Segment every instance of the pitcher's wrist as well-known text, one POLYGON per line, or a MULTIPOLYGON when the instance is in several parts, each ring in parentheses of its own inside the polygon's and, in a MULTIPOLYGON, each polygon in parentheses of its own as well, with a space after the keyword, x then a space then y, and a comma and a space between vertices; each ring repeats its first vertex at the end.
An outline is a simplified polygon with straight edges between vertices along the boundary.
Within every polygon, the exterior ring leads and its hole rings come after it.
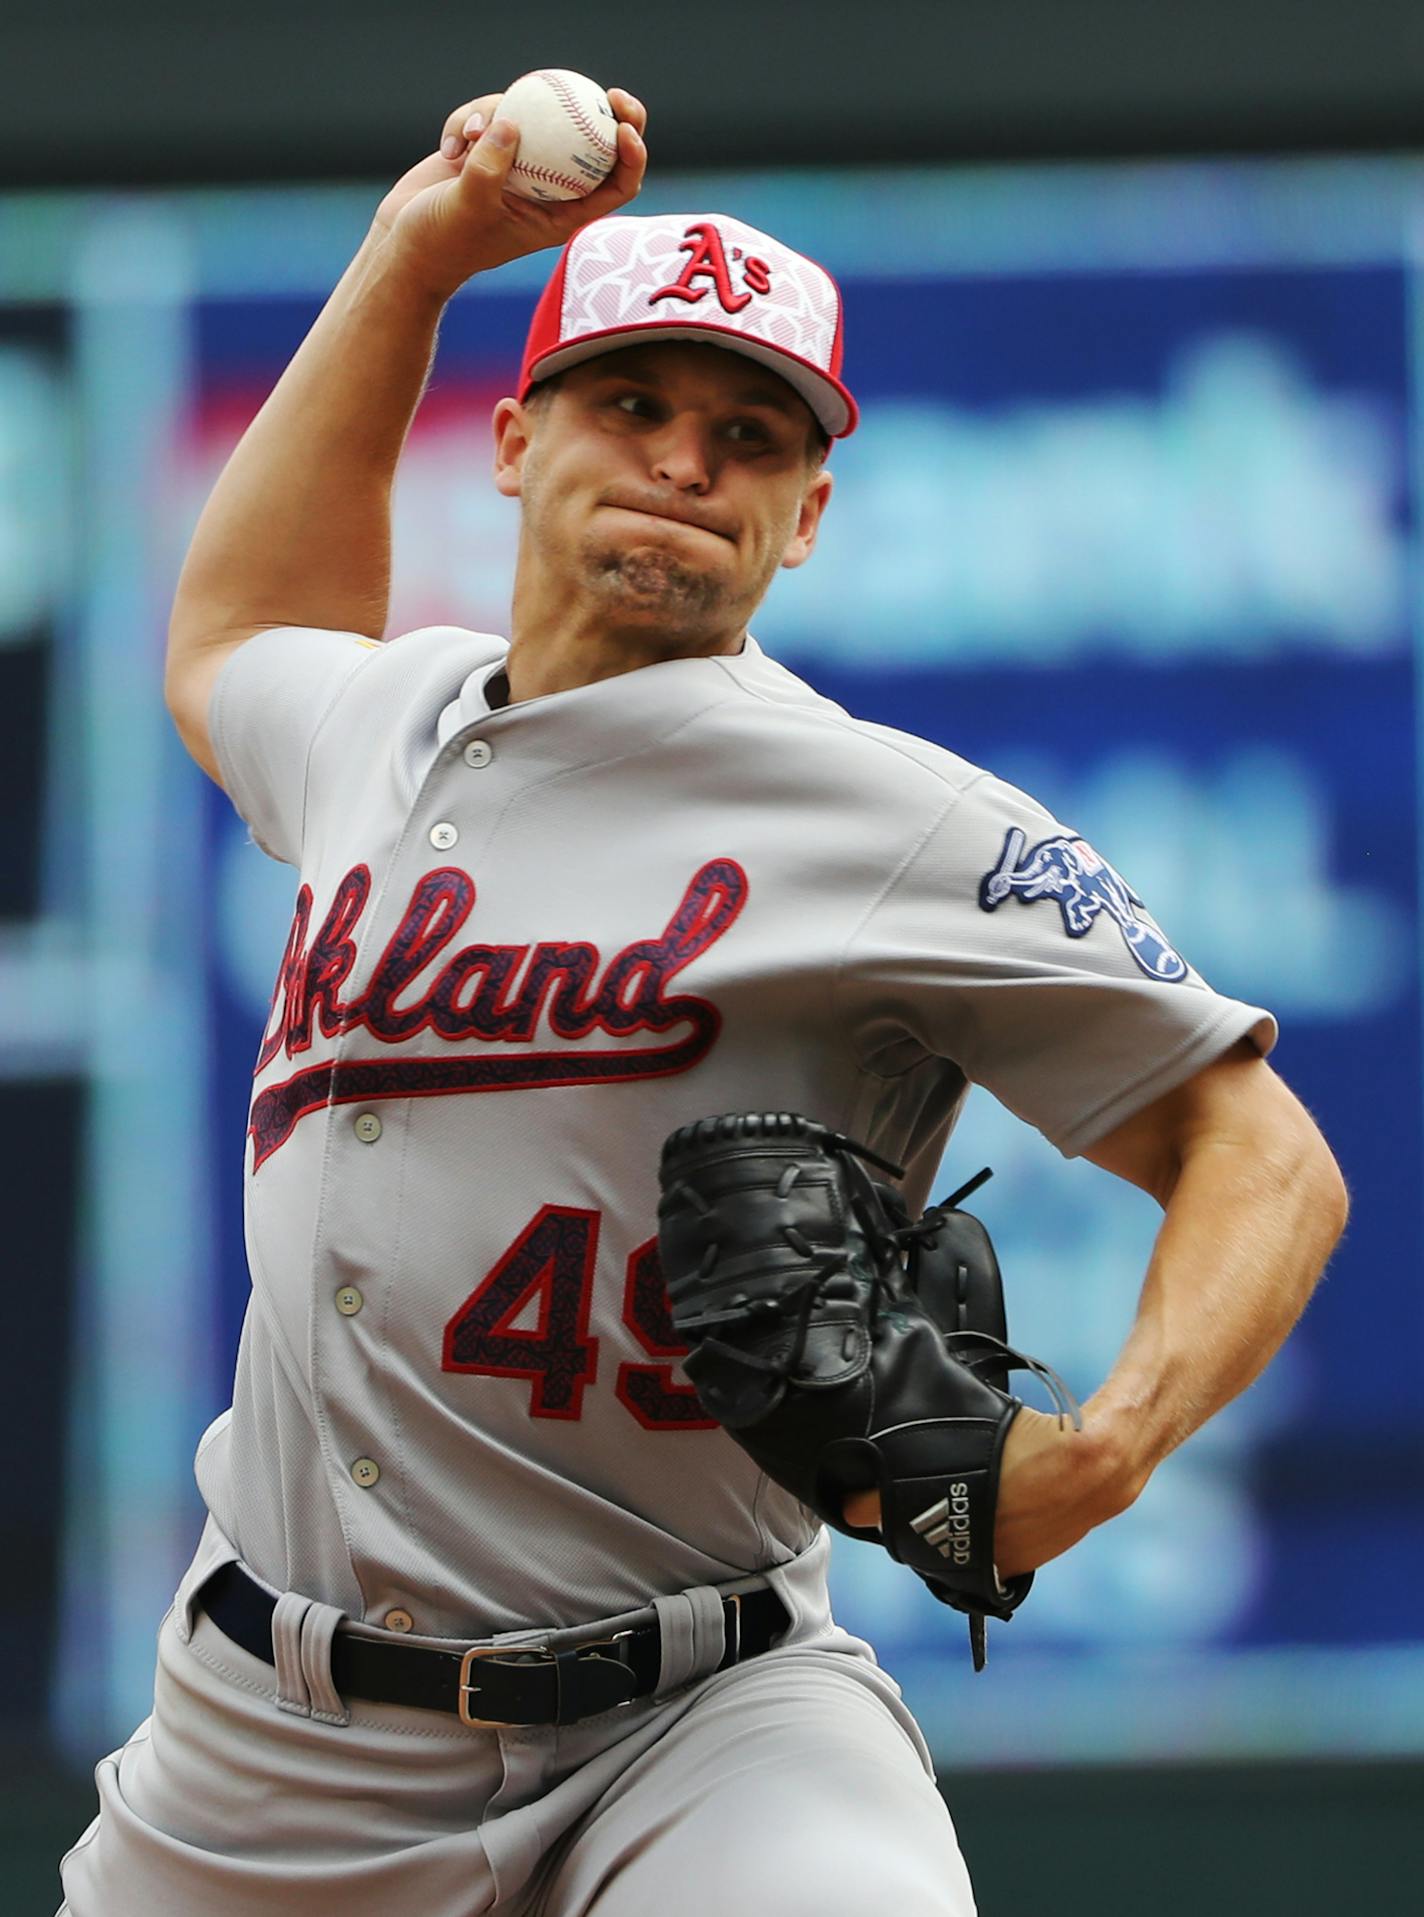
POLYGON ((353 262, 352 302, 377 302, 385 309, 404 309, 414 321, 425 325, 437 320, 457 287, 446 291, 433 283, 429 272, 394 231, 374 221, 353 262))
POLYGON ((1084 1455, 1094 1480, 1094 1500, 1100 1511, 1099 1523, 1120 1514, 1131 1506, 1144 1489, 1160 1459, 1148 1439, 1146 1425, 1131 1406, 1111 1396, 1106 1389, 1083 1404, 1083 1435, 1088 1441, 1084 1455))

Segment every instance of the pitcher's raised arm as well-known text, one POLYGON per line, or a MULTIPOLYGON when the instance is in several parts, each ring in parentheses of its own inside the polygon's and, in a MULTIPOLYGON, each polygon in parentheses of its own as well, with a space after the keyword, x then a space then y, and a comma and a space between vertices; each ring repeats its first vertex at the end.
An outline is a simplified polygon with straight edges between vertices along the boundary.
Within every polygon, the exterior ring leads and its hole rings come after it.
POLYGON ((234 449, 199 519, 179 579, 170 621, 165 693, 180 734, 199 765, 219 779, 206 719, 212 688, 229 654, 255 633, 280 626, 325 627, 380 638, 385 630, 390 585, 391 498, 398 461, 431 366, 440 316, 446 302, 470 277, 540 248, 562 244, 577 227, 619 208, 638 192, 646 162, 643 107, 616 88, 609 96, 619 120, 619 159, 608 181, 581 200, 548 205, 519 199, 504 186, 518 147, 518 130, 498 113, 501 94, 486 95, 454 109, 441 128, 441 148, 419 161, 385 196, 362 245, 276 387, 234 449))

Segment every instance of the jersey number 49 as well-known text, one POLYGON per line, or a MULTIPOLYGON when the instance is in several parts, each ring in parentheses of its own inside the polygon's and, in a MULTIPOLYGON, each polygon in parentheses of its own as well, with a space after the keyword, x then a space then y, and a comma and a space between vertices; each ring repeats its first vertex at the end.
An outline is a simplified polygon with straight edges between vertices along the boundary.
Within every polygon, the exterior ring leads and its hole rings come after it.
MULTIPOLYGON (((584 1390, 597 1379, 599 1340, 587 1331, 601 1218, 594 1210, 544 1205, 445 1325, 442 1364, 444 1371, 530 1379, 532 1416, 579 1419, 584 1390)), ((634 1248, 627 1259, 623 1319, 650 1361, 620 1363, 614 1393, 640 1424, 654 1430, 709 1430, 716 1424, 706 1417, 692 1387, 674 1380, 672 1361, 687 1353, 673 1331, 655 1237, 634 1248)))

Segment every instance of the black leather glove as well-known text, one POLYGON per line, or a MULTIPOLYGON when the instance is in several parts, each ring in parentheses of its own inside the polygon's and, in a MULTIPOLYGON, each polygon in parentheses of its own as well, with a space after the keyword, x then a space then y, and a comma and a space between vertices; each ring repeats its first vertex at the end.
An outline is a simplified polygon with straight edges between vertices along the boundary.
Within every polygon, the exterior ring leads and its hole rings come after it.
POLYGON ((988 1173, 912 1223, 895 1188, 873 1182, 862 1160, 898 1177, 900 1170, 841 1135, 795 1113, 710 1117, 672 1133, 662 1153, 659 1247, 674 1325, 692 1348, 683 1366, 703 1405, 767 1474, 839 1531, 876 1542, 916 1572, 940 1600, 968 1614, 976 1669, 984 1664, 984 1618, 1009 1618, 1031 1588, 1032 1573, 1001 1581, 992 1561, 1002 1444, 1022 1402, 1006 1391, 1009 1369, 1027 1368, 1042 1376, 1078 1425, 1078 1408, 1051 1370, 1008 1347, 999 1268, 987 1232, 957 1205, 988 1173), (846 1496, 862 1489, 880 1492, 880 1531, 855 1528, 842 1516, 846 1496))

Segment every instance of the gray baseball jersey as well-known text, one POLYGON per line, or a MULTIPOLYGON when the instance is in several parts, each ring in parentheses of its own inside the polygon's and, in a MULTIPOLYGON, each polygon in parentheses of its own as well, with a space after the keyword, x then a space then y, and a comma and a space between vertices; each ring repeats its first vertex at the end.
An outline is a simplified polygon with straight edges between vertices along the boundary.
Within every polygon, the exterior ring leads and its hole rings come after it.
POLYGON ((1122 877, 1030 798, 944 749, 849 716, 760 652, 658 664, 601 683, 492 710, 505 644, 492 636, 438 626, 381 645, 329 630, 275 629, 237 649, 214 691, 210 731, 226 787, 262 848, 300 870, 299 898, 256 1068, 247 1155, 246 1232, 253 1285, 231 1408, 199 1447, 198 1480, 219 1527, 259 1576, 377 1625, 451 1637, 584 1620, 787 1560, 811 1542, 816 1524, 705 1417, 680 1372, 656 1257, 657 1161, 667 1131, 705 1114, 742 1109, 800 1109, 908 1165, 907 1198, 921 1207, 968 1084, 978 1082, 1071 1155, 1249 1034, 1264 1053, 1275 1040, 1270 1014, 1215 993, 1180 957, 1122 877))

